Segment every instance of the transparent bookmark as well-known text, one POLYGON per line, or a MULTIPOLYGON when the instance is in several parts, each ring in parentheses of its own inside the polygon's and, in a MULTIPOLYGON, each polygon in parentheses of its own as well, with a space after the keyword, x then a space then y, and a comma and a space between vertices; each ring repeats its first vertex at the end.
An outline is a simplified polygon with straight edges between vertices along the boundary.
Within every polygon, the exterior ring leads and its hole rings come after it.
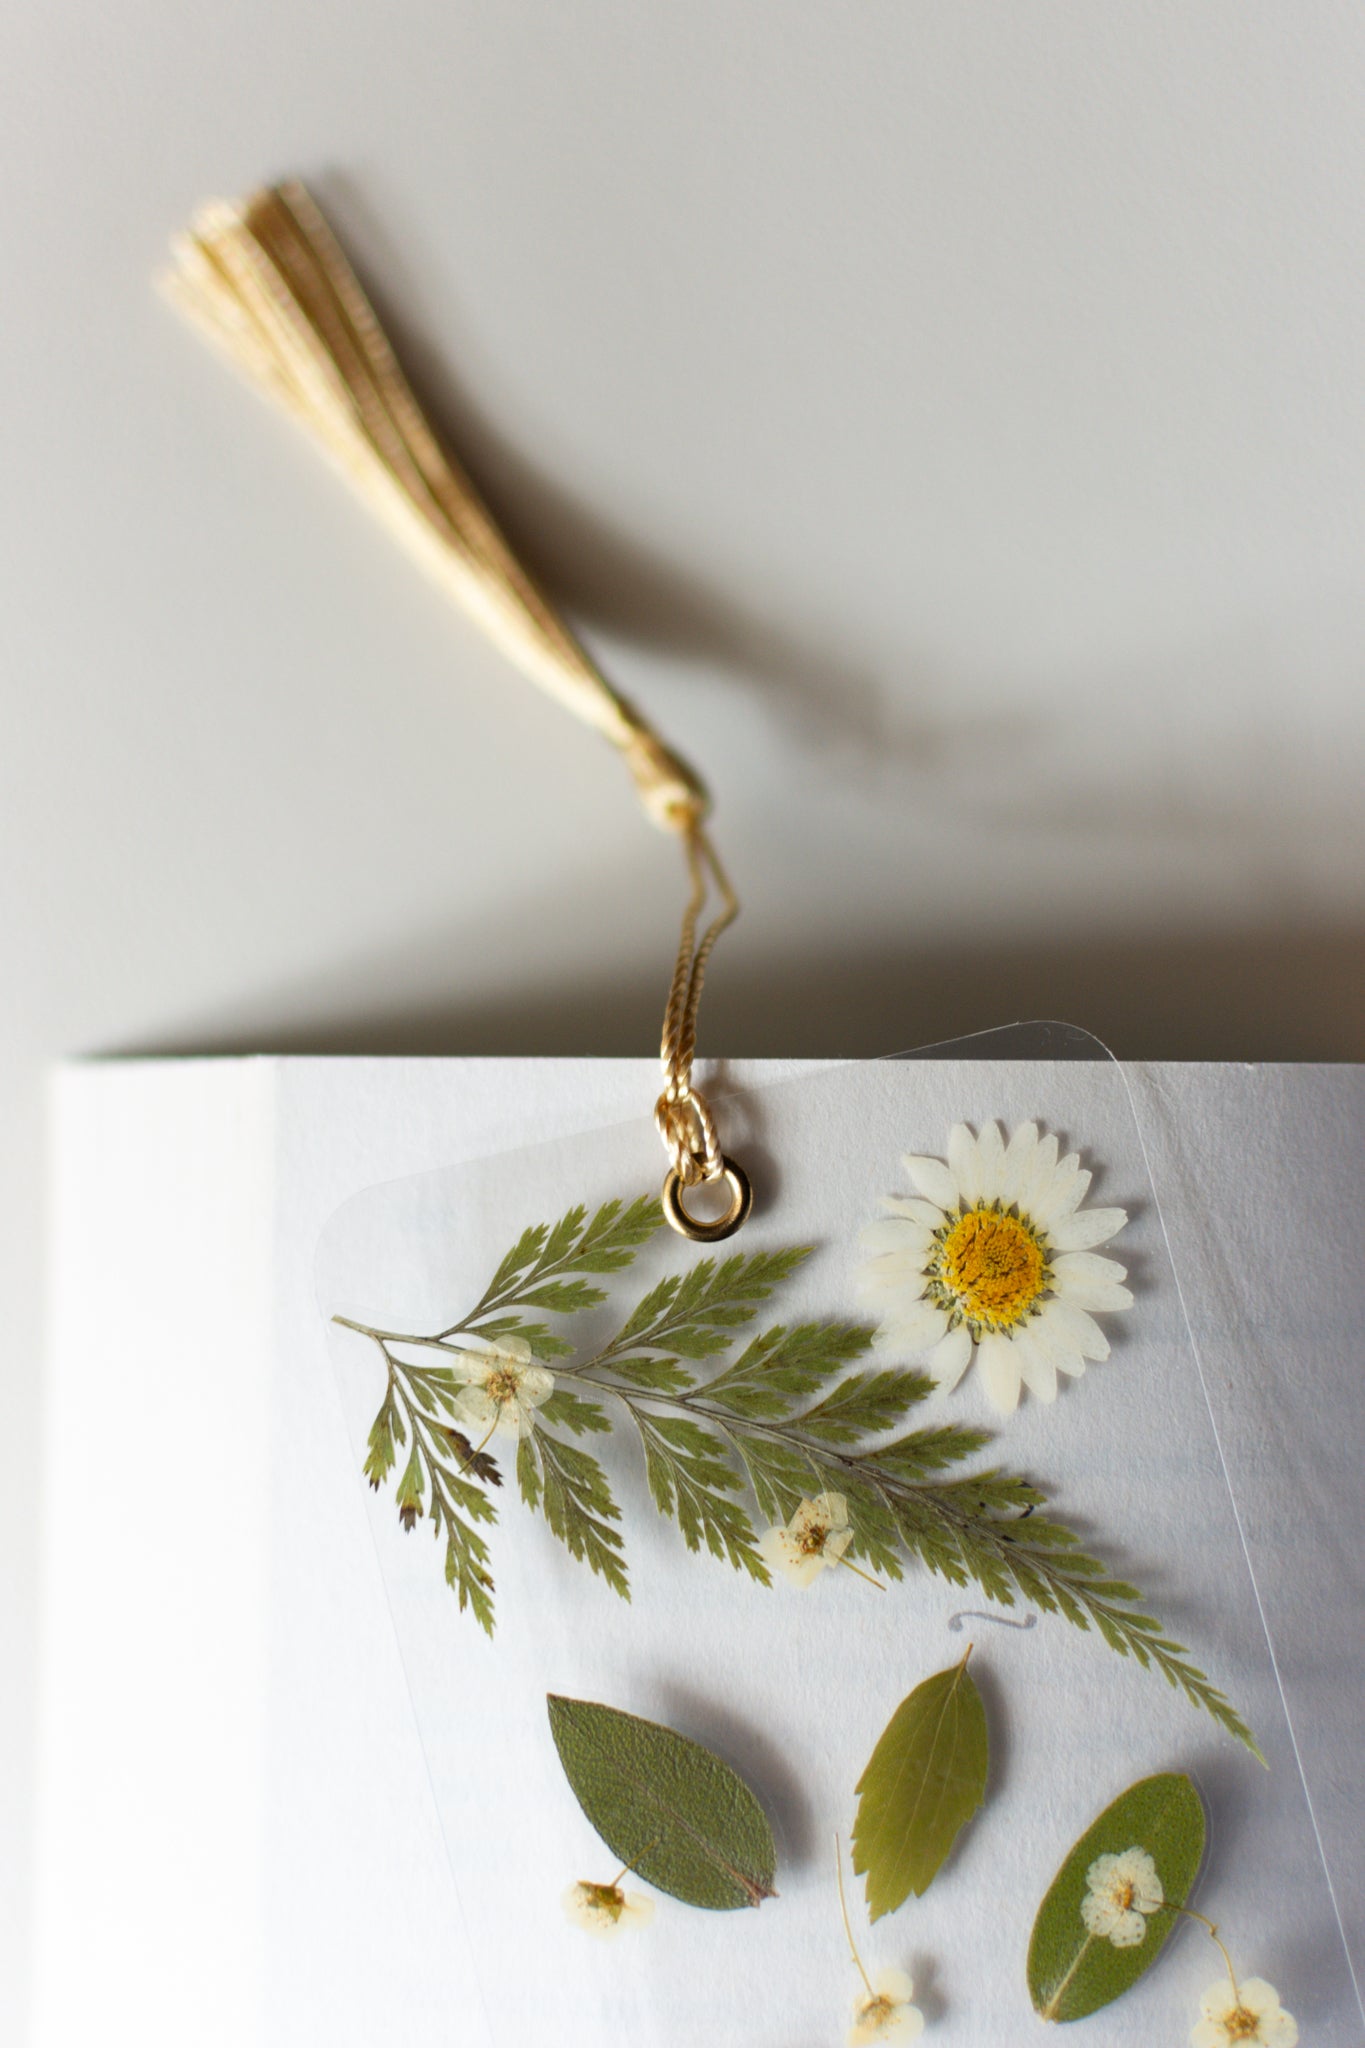
MULTIPOLYGON (((1148 1160, 1173 1160, 1171 1133, 1140 1123, 1128 1075, 1085 1033, 1023 1026, 902 1058, 813 1069, 763 1087, 712 1091, 756 1198, 741 1231, 712 1247, 687 1242, 659 1222, 656 1129, 644 1119, 359 1192, 331 1219, 318 1249, 317 1294, 460 1905, 452 1940, 452 2038, 505 2048, 552 2031, 569 2048, 617 2040, 637 2048, 783 2048, 846 2038, 864 1994, 840 1921, 833 1843, 848 1841, 860 1773, 900 1700, 971 1645, 991 1741, 986 1797, 925 1894, 870 1924, 858 1879, 844 1866, 857 1947, 868 1972, 905 1971, 932 2039, 981 2048, 1020 2038, 1035 2019, 1026 1966, 1033 1918, 1066 1851, 1111 1800, 1149 1773, 1188 1772, 1207 1813, 1208 1845, 1190 1908, 1216 1923, 1241 1978, 1272 1981, 1309 2042, 1358 2045, 1365 2027, 1295 1738, 1293 1684, 1282 1690, 1246 1519, 1261 1469, 1238 1449, 1237 1389, 1209 1383, 1178 1281, 1212 1271, 1197 1230, 1172 1247, 1148 1160), (605 1704, 675 1729, 721 1756, 759 1796, 777 1838, 777 1895, 755 1910, 705 1911, 658 1892, 651 1922, 596 1942, 563 1909, 574 1882, 610 1883, 619 1872, 567 1782, 546 1715, 549 1695, 605 1704), (843 1501, 854 1539, 834 1567, 794 1585, 772 1538, 798 1496, 843 1501), (954 1376, 952 1391, 892 1385, 880 1412, 852 1388, 845 1433, 807 1418, 861 1372, 954 1376), (1139 1599, 1093 1598, 1062 1547, 1030 1529, 1060 1522, 1139 1599), (763 1359, 793 1355, 773 1333, 816 1325, 845 1333, 806 1344, 811 1374, 763 1393, 763 1359), (898 1464, 905 1485, 882 1496, 885 1445, 925 1431, 898 1464), (732 1372, 754 1340, 747 1403, 732 1372)), ((1152 1919, 1153 1966, 1088 2025, 1107 2048, 1187 2039, 1225 1965, 1202 1925, 1170 1913, 1152 1919)), ((649 1892, 647 1854, 627 1887, 649 1892)))

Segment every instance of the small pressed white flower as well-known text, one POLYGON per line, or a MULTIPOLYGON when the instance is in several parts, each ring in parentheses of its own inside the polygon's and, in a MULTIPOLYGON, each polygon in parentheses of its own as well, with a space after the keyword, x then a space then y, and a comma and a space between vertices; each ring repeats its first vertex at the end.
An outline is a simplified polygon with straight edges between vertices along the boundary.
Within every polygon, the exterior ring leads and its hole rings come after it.
POLYGON ((653 1918, 655 1901, 641 1894, 626 1894, 618 1883, 604 1884, 580 1882, 570 1887, 563 1899, 565 1911, 573 1923, 599 1938, 612 1939, 627 1927, 642 1927, 653 1918))
POLYGON ((950 1131, 947 1160, 907 1154, 903 1162, 916 1194, 885 1197, 886 1218, 865 1231, 862 1242, 871 1256, 860 1273, 860 1292, 880 1317, 879 1347, 927 1354, 927 1368, 945 1391, 954 1387, 975 1357, 990 1401, 1003 1413, 1016 1407, 1022 1386, 1044 1402, 1055 1400, 1059 1374, 1080 1376, 1089 1360, 1105 1359, 1110 1347, 1093 1314, 1131 1307, 1124 1266, 1094 1251, 1125 1226, 1126 1211, 1081 1207, 1092 1177, 1074 1152, 1060 1159, 1058 1140, 1030 1122, 1017 1128, 1006 1143, 992 1121, 975 1136, 961 1123, 950 1131))
POLYGON ((1189 2036, 1191 2048, 1270 2048, 1294 2048, 1299 2039, 1299 2028, 1292 2015, 1282 2009, 1276 1988, 1261 1978, 1249 1978, 1239 1985, 1224 1977, 1208 1989, 1200 2000, 1201 2017, 1189 2036))
POLYGON ((850 2048, 862 2048, 862 2044, 913 2042, 925 2028, 924 2014, 912 2004, 913 1982, 904 1970, 893 1968, 881 1971, 875 1978, 870 1977, 858 1952, 849 1918, 843 1876, 843 1853, 837 1835, 835 1839, 836 1871, 840 1910, 851 1959, 863 1984, 863 1994, 855 2000, 853 2023, 846 2037, 850 2048))
POLYGON ((787 1526, 770 1528, 757 1545, 766 1562, 798 1587, 807 1588, 826 1567, 837 1564, 853 1539, 844 1496, 825 1492, 812 1499, 803 1499, 787 1526))
POLYGON ((465 1384, 454 1405, 457 1417, 489 1435, 496 1430, 519 1437, 531 1431, 534 1411, 554 1392, 554 1376, 546 1367, 536 1362, 526 1341, 511 1335, 487 1350, 461 1352, 452 1363, 452 1370, 465 1384))
POLYGON ((1151 1854, 1134 1846, 1117 1855, 1102 1855, 1087 1870, 1087 1892, 1079 1911, 1089 1935, 1109 1940, 1117 1949, 1139 1946, 1147 1935, 1146 1916, 1158 1911, 1165 1904, 1163 1887, 1151 1854))
POLYGON ((923 2030, 925 2023, 923 2013, 910 2002, 914 1988, 910 1976, 901 1969, 883 1970, 872 1980, 865 1994, 855 2002, 854 2021, 846 2037, 850 2048, 862 2048, 863 2043, 906 2043, 914 2041, 923 2030))

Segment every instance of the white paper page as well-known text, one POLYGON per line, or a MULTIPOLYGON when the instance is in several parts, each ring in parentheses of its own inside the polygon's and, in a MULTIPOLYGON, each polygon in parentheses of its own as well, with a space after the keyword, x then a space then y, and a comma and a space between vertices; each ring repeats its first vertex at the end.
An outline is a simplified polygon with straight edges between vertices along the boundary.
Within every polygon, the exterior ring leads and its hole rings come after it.
MULTIPOLYGON (((371 1497, 372 1522, 474 1955, 488 2037, 499 2048, 539 2028, 551 2009, 564 2041, 777 2043, 837 2038, 857 1988, 839 1924, 830 1833, 851 1823, 853 1783, 891 1711, 911 1686, 961 1653, 950 1617, 984 1602, 912 1568, 905 1585, 879 1595, 838 1574, 806 1595, 757 1591, 712 1559, 687 1557, 675 1530, 657 1522, 623 1434, 604 1454, 622 1505, 636 1590, 629 1609, 570 1559, 506 1491, 494 1545, 500 1620, 493 1646, 455 1612, 429 1531, 400 1531, 390 1497, 371 1497), (755 1914, 707 1915, 665 1903, 646 1940, 599 1951, 565 1923, 558 1898, 572 1878, 612 1875, 563 1780, 544 1722, 547 1690, 601 1700, 668 1722, 719 1750, 761 1791, 779 1831, 781 1899, 755 1914)), ((1210 1853, 1199 1899, 1323 2043, 1360 2041, 1361 2019, 1199 1373, 1168 1264, 1127 1091, 1116 1067, 867 1065, 743 1098, 749 1127, 729 1141, 754 1170, 761 1202, 744 1247, 812 1241, 818 1250, 781 1302, 780 1318, 851 1314, 857 1231, 900 1180, 901 1150, 940 1151, 953 1120, 1040 1118, 1098 1169, 1094 1200, 1123 1204, 1133 1218, 1117 1249, 1137 1278, 1138 1306, 1109 1324, 1115 1354, 1045 1410, 1029 1403, 1002 1430, 998 1459, 1049 1485, 1060 1510, 1124 1573, 1249 1717, 1273 1768, 1267 1773, 1159 1680, 1052 1618, 1026 1634, 976 1622, 975 1674, 988 1703, 995 1757, 989 1802, 928 1895, 863 1936, 868 1965, 909 1965, 938 2039, 986 2048, 1031 2023, 1022 1967, 1033 1912, 1063 1852, 1101 1808, 1133 1778, 1155 1769, 1190 1769, 1211 1809, 1210 1853)), ((326 1229, 318 1267, 322 1307, 391 1328, 438 1329, 472 1304, 502 1252, 526 1223, 648 1186, 658 1166, 653 1130, 643 1125, 369 1191, 346 1205, 326 1229)), ((1187 2032, 1199 1991, 1219 1973, 1208 1940, 1186 1927, 1145 1982, 1098 2023, 1116 2047, 1187 2032)), ((329 1338, 355 1443, 361 1445, 383 1386, 365 1339, 335 1329, 329 1338)), ((969 1380, 949 1411, 973 1423, 994 1420, 969 1380)), ((656 1242, 635 1268, 642 1292, 656 1261, 685 1251, 656 1242)))

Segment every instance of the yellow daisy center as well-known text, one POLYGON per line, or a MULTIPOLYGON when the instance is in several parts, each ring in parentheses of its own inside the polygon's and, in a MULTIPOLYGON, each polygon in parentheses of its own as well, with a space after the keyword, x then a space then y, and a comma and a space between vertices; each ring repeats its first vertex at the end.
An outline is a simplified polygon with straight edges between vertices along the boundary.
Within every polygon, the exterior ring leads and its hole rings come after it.
POLYGON ((1027 1316, 1050 1280, 1046 1246, 1028 1221, 990 1205, 969 1209, 949 1226, 939 1245, 935 1264, 936 1292, 969 1323, 994 1331, 1011 1330, 1027 1316))
POLYGON ((491 1401, 499 1407, 504 1407, 517 1400, 519 1392, 521 1375, 512 1368, 499 1368, 490 1373, 484 1384, 484 1390, 491 1401))
POLYGON ((1230 2041, 1255 2040, 1259 2033, 1259 2016, 1243 2006, 1239 2004, 1227 2014, 1223 2022, 1225 2032, 1230 2041))

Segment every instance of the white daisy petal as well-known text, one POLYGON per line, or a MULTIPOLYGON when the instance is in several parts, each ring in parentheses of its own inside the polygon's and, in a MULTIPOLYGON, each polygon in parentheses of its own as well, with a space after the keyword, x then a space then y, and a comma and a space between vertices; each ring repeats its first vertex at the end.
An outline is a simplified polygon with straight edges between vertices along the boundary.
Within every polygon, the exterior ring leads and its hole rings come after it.
POLYGON ((526 1363, 531 1359, 532 1353, 530 1343, 523 1337, 513 1334, 500 1339, 499 1349, 519 1363, 526 1363))
POLYGON ((872 1254, 906 1253, 923 1258, 932 1242, 932 1234, 928 1229, 900 1218, 887 1218, 868 1225, 860 1235, 860 1243, 865 1250, 872 1254))
POLYGON ((1072 1376, 1079 1376, 1085 1371, 1085 1362, 1078 1351, 1068 1342, 1058 1326, 1054 1323, 1052 1313, 1057 1303, 1049 1302, 1042 1313, 1030 1321, 1026 1327, 1030 1342, 1041 1359, 1051 1363, 1057 1372, 1072 1376))
POLYGON ((877 1995, 901 2004, 908 2001, 913 1997, 913 1983, 909 1974, 898 1968, 887 1968, 879 1972, 873 1981, 873 1989, 877 1995))
POLYGON ((1007 1206, 1018 1202, 1021 1189, 1031 1174, 1034 1156, 1038 1142, 1038 1126, 1031 1122, 1019 1126, 1014 1130, 1005 1149, 1000 1194, 1001 1201, 1007 1206))
POLYGON ((1126 1225, 1128 1218, 1124 1210, 1117 1208, 1078 1210, 1048 1226, 1047 1235, 1054 1249, 1059 1252, 1073 1252, 1087 1250, 1112 1238, 1126 1225))
POLYGON ((1086 1360, 1102 1361, 1110 1356, 1110 1346, 1107 1338, 1089 1314, 1067 1299, 1053 1299, 1047 1303, 1038 1321, 1046 1327, 1050 1339, 1086 1360))
POLYGON ((1026 1172, 1021 1175, 1019 1190, 1016 1198, 1020 1211, 1031 1215, 1049 1187, 1057 1163, 1058 1141, 1055 1135, 1050 1133, 1036 1143, 1026 1172))
POLYGON ((943 1210, 921 1197, 904 1197, 889 1195, 882 1198, 882 1206, 890 1214, 903 1217, 908 1221, 922 1225, 930 1233, 941 1227, 945 1219, 943 1210))
POLYGON ((1056 1269, 1075 1276, 1085 1275, 1111 1283, 1120 1283, 1127 1278, 1127 1268, 1117 1261, 1092 1252, 1076 1252, 1061 1255, 1056 1263, 1056 1269))
POLYGON ((1062 1254, 1053 1262, 1054 1283, 1057 1295, 1079 1308, 1104 1311, 1131 1307, 1133 1298, 1129 1290, 1120 1284, 1126 1276, 1126 1269, 1115 1262, 1087 1252, 1062 1254))
POLYGON ((973 1206, 981 1200, 981 1164, 977 1143, 966 1124, 958 1123, 950 1130, 947 1149, 949 1168, 955 1182, 959 1198, 964 1207, 973 1206))
POLYGON ((1046 1189, 1034 1194, 1031 1214, 1041 1229, 1049 1230, 1078 1208, 1092 1181, 1091 1172, 1079 1169, 1079 1155, 1072 1154, 1060 1164, 1046 1189))
POLYGON ((856 1285, 861 1298, 870 1299, 882 1295, 907 1291, 913 1299, 922 1293, 925 1282, 924 1260, 912 1251, 882 1252, 864 1262, 857 1276, 856 1285))
POLYGON ((977 1358, 987 1396, 1000 1413, 1011 1413, 1017 1405, 1021 1386, 1020 1364, 1009 1339, 992 1333, 985 1333, 977 1346, 977 1358))
POLYGON ((938 1390, 945 1394, 952 1391, 971 1361, 973 1349, 970 1333, 964 1324, 959 1323, 937 1342, 924 1360, 925 1368, 935 1380, 938 1390))
POLYGON ((1000 1197, 1004 1171, 1004 1146, 998 1126, 993 1120, 983 1125, 978 1135, 977 1148, 980 1167, 980 1200, 991 1203, 1000 1197))
POLYGON ((1041 1349, 1036 1343, 1031 1329, 1026 1327, 1015 1332, 1012 1340, 1024 1387, 1039 1400, 1049 1404, 1055 1400, 1057 1392, 1057 1366, 1052 1354, 1041 1349))
POLYGON ((912 1352, 923 1351, 936 1344, 948 1328, 948 1318, 945 1311, 928 1302, 914 1301, 886 1312, 882 1325, 874 1340, 875 1349, 912 1352))
POLYGON ((905 1155, 902 1163, 916 1186, 927 1199, 945 1212, 957 1209, 957 1190, 952 1176, 947 1166, 942 1160, 920 1155, 905 1155))

